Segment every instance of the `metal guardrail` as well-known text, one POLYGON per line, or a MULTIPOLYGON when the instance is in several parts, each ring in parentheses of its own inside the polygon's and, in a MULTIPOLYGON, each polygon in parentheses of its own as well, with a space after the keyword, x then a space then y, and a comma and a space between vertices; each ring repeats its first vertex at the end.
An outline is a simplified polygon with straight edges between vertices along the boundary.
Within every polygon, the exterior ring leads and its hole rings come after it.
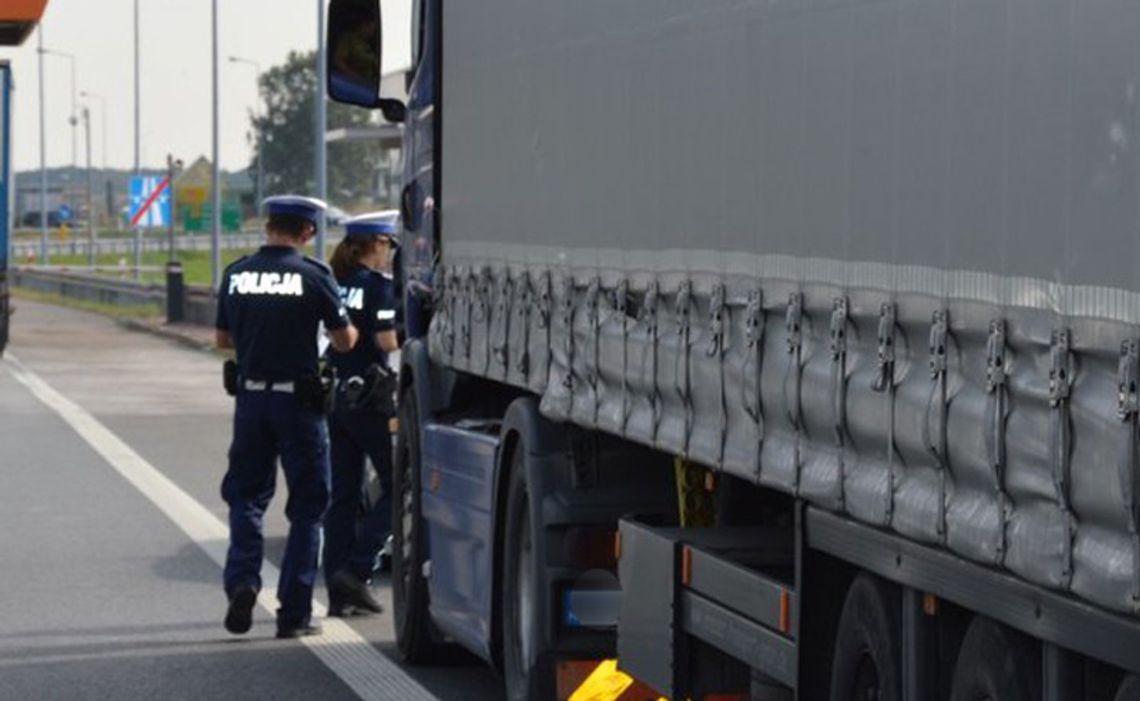
MULTIPOLYGON (((90 241, 84 238, 75 238, 69 241, 49 241, 47 256, 74 255, 88 255, 90 241)), ((96 254, 133 254, 135 247, 135 240, 130 237, 97 239, 95 243, 96 254)), ((224 235, 221 240, 223 249, 244 248, 253 248, 264 242, 264 234, 259 231, 224 235)), ((182 251, 198 251, 211 250, 212 244, 210 235, 183 235, 175 237, 175 249, 182 251)), ((13 260, 25 260, 38 257, 40 253, 40 240, 21 240, 11 242, 13 260)), ((170 248, 169 238, 155 238, 147 237, 139 241, 142 252, 165 251, 170 248)))
MULTIPOLYGON (((12 268, 9 274, 9 280, 13 286, 59 296, 110 305, 128 307, 154 307, 165 310, 166 291, 164 285, 133 282, 101 276, 58 271, 32 270, 25 268, 12 268)), ((186 287, 184 318, 185 322, 209 326, 214 324, 216 306, 211 290, 207 287, 186 287)))

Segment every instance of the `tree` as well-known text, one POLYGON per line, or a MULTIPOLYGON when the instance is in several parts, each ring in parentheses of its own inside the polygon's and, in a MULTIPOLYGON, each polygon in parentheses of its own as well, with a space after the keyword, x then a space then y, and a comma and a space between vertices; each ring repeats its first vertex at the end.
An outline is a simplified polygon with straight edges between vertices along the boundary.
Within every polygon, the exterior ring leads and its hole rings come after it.
MULTIPOLYGON (((306 194, 315 192, 314 158, 315 105, 314 98, 319 84, 323 91, 324 80, 317 81, 315 52, 291 52, 284 63, 267 70, 259 79, 261 97, 265 106, 264 115, 251 114, 251 128, 247 137, 254 149, 250 172, 256 175, 257 150, 263 148, 264 192, 268 194, 306 194)), ((371 194, 374 169, 380 158, 381 148, 377 142, 362 141, 343 144, 330 144, 328 151, 328 195, 334 203, 346 204, 371 194)), ((367 110, 330 102, 327 116, 330 129, 374 124, 374 115, 367 110)))

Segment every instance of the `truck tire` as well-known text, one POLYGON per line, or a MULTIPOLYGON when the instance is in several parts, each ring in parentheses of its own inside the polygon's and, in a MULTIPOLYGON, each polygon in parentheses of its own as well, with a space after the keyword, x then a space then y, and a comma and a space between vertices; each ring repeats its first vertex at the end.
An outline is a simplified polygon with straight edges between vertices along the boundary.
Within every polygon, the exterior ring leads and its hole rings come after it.
POLYGON ((402 393, 398 411, 399 421, 392 475, 393 507, 391 573, 393 609, 397 646, 403 658, 411 663, 422 664, 438 660, 444 648, 438 641, 440 637, 430 619, 428 584, 423 574, 424 550, 423 524, 421 515, 419 419, 415 392, 409 389, 402 393))
POLYGON ((547 652, 542 650, 543 642, 537 614, 538 602, 541 595, 538 565, 534 558, 534 544, 542 531, 531 521, 530 498, 524 461, 524 448, 520 443, 513 453, 504 524, 503 570, 501 574, 502 648, 503 670, 508 701, 545 701, 553 695, 553 675, 547 652))
POLYGON ((1133 675, 1129 675, 1121 683, 1114 697, 1114 701, 1140 701, 1140 677, 1133 675))
POLYGON ((1024 636, 986 618, 978 616, 972 621, 962 642, 955 668, 950 701, 1036 701, 1041 698, 1041 681, 1040 655, 1032 641, 1024 636))
POLYGON ((900 664, 901 657, 900 598, 896 588, 864 572, 857 576, 849 588, 839 621, 833 658, 830 692, 830 701, 862 701, 867 698, 882 701, 898 701, 901 697, 901 683, 900 664))

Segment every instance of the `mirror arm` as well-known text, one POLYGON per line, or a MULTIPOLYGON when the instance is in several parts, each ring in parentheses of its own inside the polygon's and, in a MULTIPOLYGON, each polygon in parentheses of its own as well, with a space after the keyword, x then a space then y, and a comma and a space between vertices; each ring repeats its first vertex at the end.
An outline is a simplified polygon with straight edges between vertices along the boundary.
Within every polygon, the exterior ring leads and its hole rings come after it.
POLYGON ((403 123, 406 119, 407 109, 405 104, 401 100, 386 98, 380 98, 376 106, 381 110, 385 120, 391 123, 403 123))

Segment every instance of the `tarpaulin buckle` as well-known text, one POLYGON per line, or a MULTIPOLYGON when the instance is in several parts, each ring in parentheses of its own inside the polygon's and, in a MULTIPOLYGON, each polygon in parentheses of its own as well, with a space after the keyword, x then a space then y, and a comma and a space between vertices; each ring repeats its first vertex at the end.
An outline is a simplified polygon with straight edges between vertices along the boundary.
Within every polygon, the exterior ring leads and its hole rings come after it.
POLYGON ((785 325, 787 336, 787 347, 788 353, 797 353, 802 347, 802 332, 803 296, 799 293, 792 293, 789 298, 785 315, 785 325))
POLYGON ((1049 388, 1050 406, 1056 408, 1069 399, 1071 394, 1072 376, 1071 332, 1067 329, 1057 329, 1052 332, 1051 345, 1051 367, 1049 375, 1049 388))
POLYGON ((1118 404, 1117 413, 1120 421, 1129 421, 1135 418, 1140 408, 1140 395, 1138 395, 1138 370, 1140 370, 1140 361, 1138 357, 1137 341, 1133 339, 1126 339, 1121 345, 1117 376, 1118 384, 1118 404))
POLYGON ((724 319, 726 311, 726 289, 723 284, 717 283, 713 287, 710 297, 709 322, 709 343, 706 354, 710 357, 715 357, 725 350, 725 331, 726 327, 724 319))
POLYGON ((929 349, 930 357, 929 362, 931 377, 936 379, 944 375, 948 368, 947 359, 948 315, 947 310, 938 310, 933 313, 931 329, 929 337, 929 349))
POLYGON ((833 361, 839 362, 847 351, 848 300, 844 297, 836 297, 833 301, 830 323, 830 349, 833 361))
POLYGON ((1000 319, 995 319, 990 322, 989 336, 987 340, 986 355, 986 391, 991 394, 1006 384, 1005 339, 1005 322, 1000 319))
POLYGON ((875 379, 872 383, 872 390, 878 392, 885 392, 892 386, 895 366, 895 344, 896 314, 894 302, 883 302, 880 308, 880 316, 878 325, 877 370, 875 379))

